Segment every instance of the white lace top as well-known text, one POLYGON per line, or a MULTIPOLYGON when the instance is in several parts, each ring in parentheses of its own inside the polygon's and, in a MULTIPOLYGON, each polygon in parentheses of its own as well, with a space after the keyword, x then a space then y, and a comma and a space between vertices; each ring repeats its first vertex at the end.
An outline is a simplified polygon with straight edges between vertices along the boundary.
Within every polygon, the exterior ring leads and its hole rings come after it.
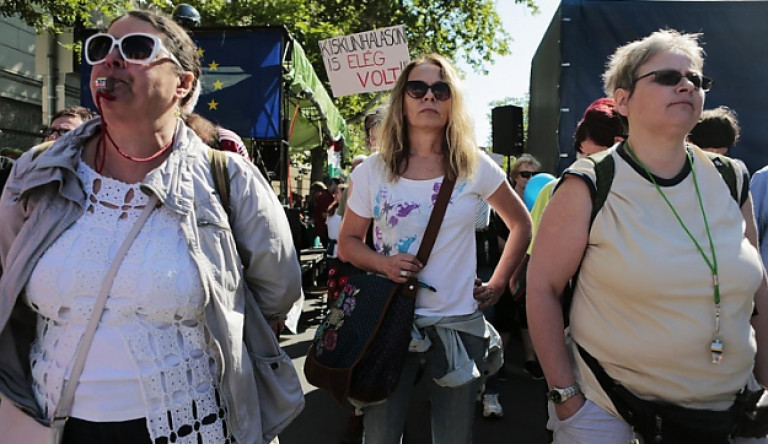
MULTIPOLYGON (((198 434, 204 443, 227 442, 224 410, 216 391, 220 367, 209 352, 213 344, 204 324, 204 293, 198 271, 190 256, 179 226, 179 215, 160 207, 153 212, 129 250, 116 276, 75 396, 72 416, 91 421, 122 421, 146 417, 151 439, 166 437, 170 442, 198 444, 198 434)), ((113 257, 148 200, 137 184, 127 184, 100 175, 81 161, 77 172, 89 197, 85 214, 55 241, 37 263, 26 289, 27 302, 38 314, 38 333, 30 355, 35 395, 47 415, 52 416, 62 390, 64 378, 69 375, 78 343, 85 329, 104 277, 113 257)))

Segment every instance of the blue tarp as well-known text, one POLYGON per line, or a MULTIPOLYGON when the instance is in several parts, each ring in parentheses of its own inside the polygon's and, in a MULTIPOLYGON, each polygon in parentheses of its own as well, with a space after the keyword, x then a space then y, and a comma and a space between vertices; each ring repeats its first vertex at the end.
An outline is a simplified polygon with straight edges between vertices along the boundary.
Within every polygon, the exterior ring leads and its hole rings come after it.
POLYGON ((563 0, 538 49, 532 65, 530 123, 527 151, 541 158, 546 169, 559 173, 575 159, 572 137, 579 119, 587 105, 603 95, 601 76, 608 57, 619 46, 647 35, 661 28, 671 28, 682 32, 703 33, 701 41, 706 52, 704 72, 716 81, 706 98, 705 109, 726 105, 737 111, 742 129, 741 139, 731 154, 745 161, 752 172, 768 163, 768 134, 762 130, 768 104, 768 89, 759 83, 768 61, 768 48, 765 44, 765 21, 768 16, 768 1, 701 1, 563 0))

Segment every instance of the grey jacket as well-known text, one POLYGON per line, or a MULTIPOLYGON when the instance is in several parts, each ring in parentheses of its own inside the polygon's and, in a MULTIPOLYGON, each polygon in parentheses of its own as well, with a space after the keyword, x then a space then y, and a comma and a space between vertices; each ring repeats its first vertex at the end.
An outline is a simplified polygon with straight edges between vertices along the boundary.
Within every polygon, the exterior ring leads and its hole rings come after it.
MULTIPOLYGON (((163 205, 181 216, 181 230, 201 277, 206 297, 205 319, 217 347, 211 351, 220 365, 220 390, 228 408, 228 425, 238 443, 267 443, 302 410, 303 398, 294 394, 298 380, 288 358, 281 349, 266 320, 283 317, 301 294, 300 268, 285 214, 274 193, 257 169, 240 156, 228 156, 228 169, 231 185, 231 215, 229 220, 215 192, 209 160, 209 148, 180 121, 172 150, 166 162, 148 174, 142 184, 142 191, 156 194, 163 205), (272 392, 287 389, 293 394, 276 405, 261 405, 273 402, 272 392), (292 387, 272 387, 285 380, 285 376, 292 387), (282 412, 279 418, 274 418, 274 412, 282 412)), ((43 252, 85 212, 86 194, 75 172, 82 146, 101 129, 98 117, 82 125, 42 152, 28 152, 17 161, 0 200, 0 391, 25 411, 45 423, 32 391, 29 352, 36 333, 37 317, 20 298, 33 269, 43 252)))

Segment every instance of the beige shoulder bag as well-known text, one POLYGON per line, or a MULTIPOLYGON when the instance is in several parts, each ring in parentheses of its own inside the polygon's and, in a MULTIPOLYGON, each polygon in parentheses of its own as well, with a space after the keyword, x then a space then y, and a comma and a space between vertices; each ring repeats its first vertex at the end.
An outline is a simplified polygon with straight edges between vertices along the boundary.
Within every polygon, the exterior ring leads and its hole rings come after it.
POLYGON ((62 441, 65 424, 70 414, 76 389, 97 327, 118 269, 128 250, 152 211, 158 202, 158 197, 152 194, 145 208, 123 242, 112 263, 104 280, 89 322, 78 347, 70 377, 64 384, 61 397, 56 407, 51 425, 45 425, 20 409, 11 400, 0 394, 0 444, 57 444, 62 441))

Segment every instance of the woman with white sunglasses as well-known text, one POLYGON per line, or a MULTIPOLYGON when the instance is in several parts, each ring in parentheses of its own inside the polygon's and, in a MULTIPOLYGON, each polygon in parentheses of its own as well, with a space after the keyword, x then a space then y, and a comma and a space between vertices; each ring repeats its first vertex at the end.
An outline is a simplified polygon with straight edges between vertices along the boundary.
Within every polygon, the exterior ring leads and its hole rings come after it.
POLYGON ((491 344, 498 351, 498 334, 492 335, 480 310, 498 302, 530 239, 531 222, 524 205, 510 187, 501 168, 477 147, 470 117, 465 106, 458 74, 447 59, 431 53, 410 62, 397 80, 380 131, 378 151, 353 171, 345 215, 339 236, 340 256, 358 267, 387 276, 392 281, 402 283, 415 273, 423 286, 417 293, 414 323, 414 338, 397 388, 385 402, 364 407, 364 440, 366 444, 395 444, 400 442, 409 398, 419 367, 423 360, 430 391, 433 444, 471 444, 475 401, 484 371, 495 372, 499 367, 485 366, 491 344), (489 282, 476 286, 475 224, 481 197, 497 211, 512 232, 498 266, 489 282), (416 257, 439 190, 447 177, 456 181, 446 212, 427 264, 421 264, 416 257), (372 222, 376 252, 367 247, 364 242, 368 227, 372 222))
POLYGON ((627 125, 629 138, 604 152, 606 158, 582 158, 567 169, 543 216, 534 244, 528 272, 528 316, 531 335, 549 387, 550 421, 556 444, 608 444, 640 442, 717 444, 752 442, 732 437, 734 415, 731 409, 741 389, 768 383, 768 298, 765 275, 756 246, 756 232, 747 172, 724 157, 714 157, 686 143, 686 136, 698 121, 711 80, 703 75, 704 59, 697 35, 665 29, 616 49, 603 76, 605 92, 615 100, 617 110, 627 125), (578 272, 571 308, 569 335, 563 335, 562 294, 567 282, 578 272), (592 211, 598 195, 606 196, 602 206, 592 211))
POLYGON ((214 185, 209 148, 180 120, 180 111, 199 79, 200 67, 195 45, 184 30, 167 17, 146 11, 132 11, 113 21, 107 32, 90 36, 84 47, 85 59, 92 65, 91 90, 102 115, 65 135, 45 151, 27 153, 17 162, 2 196, 0 216, 0 389, 3 403, 12 403, 45 424, 53 417, 100 288, 117 250, 146 207, 149 215, 118 268, 78 382, 63 438, 65 443, 251 443, 269 442, 302 407, 301 395, 278 413, 273 405, 259 405, 260 394, 272 389, 256 385, 260 374, 273 371, 294 372, 289 359, 282 355, 270 325, 277 327, 300 294, 300 272, 285 214, 273 191, 254 166, 238 155, 227 155, 230 207, 225 209, 214 185))

